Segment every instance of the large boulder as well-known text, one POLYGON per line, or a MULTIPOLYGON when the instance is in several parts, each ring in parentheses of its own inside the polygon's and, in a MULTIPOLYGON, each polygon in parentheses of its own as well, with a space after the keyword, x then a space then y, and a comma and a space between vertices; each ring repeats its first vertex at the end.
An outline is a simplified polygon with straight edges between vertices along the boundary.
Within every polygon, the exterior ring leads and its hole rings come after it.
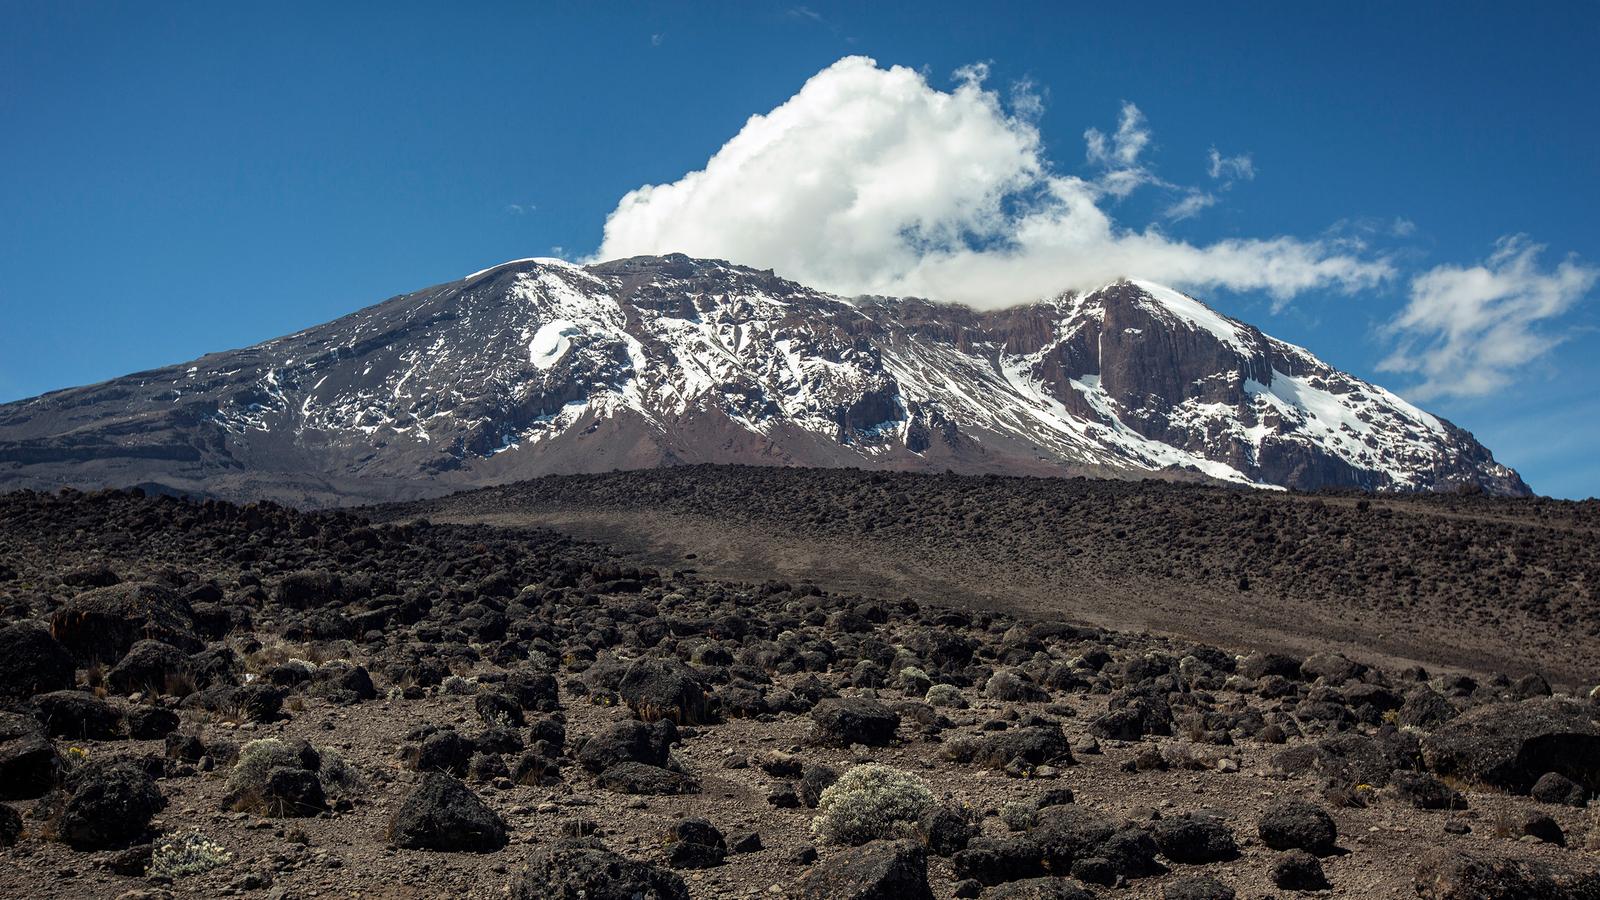
POLYGON ((663 767, 627 761, 612 765, 600 773, 597 780, 603 787, 619 793, 639 795, 680 795, 698 793, 700 789, 699 781, 692 776, 663 767))
POLYGON ((466 785, 452 777, 438 772, 424 774, 422 782, 404 801, 389 823, 387 837, 390 845, 399 848, 478 852, 490 852, 506 846, 508 838, 505 820, 474 794, 466 785))
POLYGON ((280 605, 295 609, 305 609, 324 606, 345 599, 346 593, 345 586, 339 574, 324 571, 297 571, 283 577, 274 593, 274 600, 280 605))
POLYGON ((705 818, 692 817, 679 820, 669 827, 663 838, 669 864, 674 868, 708 868, 722 865, 728 850, 724 834, 705 818))
POLYGON ((50 736, 76 739, 109 740, 122 736, 123 714, 110 703, 88 692, 66 690, 37 695, 33 700, 34 713, 50 736))
POLYGON ((1337 828, 1331 817, 1317 805, 1299 799, 1289 799, 1276 802, 1267 808, 1259 819, 1258 832, 1263 843, 1275 850, 1301 849, 1318 855, 1330 854, 1336 848, 1337 828))
POLYGON ((617 691, 631 711, 640 719, 646 721, 669 719, 680 725, 700 724, 710 719, 705 690, 693 669, 675 659, 643 658, 633 662, 624 673, 617 691))
POLYGON ((36 625, 20 623, 0 629, 0 699, 27 699, 35 694, 72 688, 75 681, 75 663, 67 650, 44 629, 36 625))
POLYGON ((1069 765, 1075 762, 1069 740, 1058 726, 1034 725, 952 740, 945 745, 943 754, 953 761, 971 764, 993 769, 1004 769, 1015 761, 1033 765, 1069 765))
POLYGON ((689 892, 682 878, 669 870, 632 860, 593 844, 576 842, 536 848, 529 857, 526 869, 512 882, 510 900, 689 900, 689 892))
POLYGON ((1592 709, 1571 701, 1538 699, 1506 704, 1492 704, 1469 710, 1422 739, 1421 750, 1427 766, 1437 774, 1462 778, 1519 793, 1527 793, 1546 772, 1556 772, 1591 790, 1600 790, 1600 727, 1595 724, 1592 709))
POLYGON ((118 762, 95 767, 76 776, 76 785, 61 810, 55 829, 58 839, 80 850, 96 850, 122 846, 135 842, 148 831, 151 820, 167 803, 152 779, 140 768, 130 763, 118 762))
POLYGON ((670 756, 670 746, 678 740, 677 729, 669 719, 650 724, 634 721, 615 723, 587 738, 576 750, 576 758, 581 766, 597 775, 619 763, 630 762, 658 767, 665 766, 670 756))
POLYGON ((848 746, 852 744, 873 745, 887 744, 893 740, 900 721, 899 715, 886 705, 873 700, 832 698, 821 701, 810 712, 814 725, 814 739, 817 743, 834 746, 848 746))
POLYGON ((34 799, 43 796, 54 786, 62 765, 59 754, 34 720, 21 716, 0 712, 0 800, 34 799))
POLYGON ((1163 855, 1175 862, 1189 864, 1203 864, 1228 860, 1238 856, 1238 851, 1232 832, 1224 822, 1211 816, 1198 815, 1167 818, 1156 823, 1153 836, 1163 855))
POLYGON ((1427 854, 1419 866, 1414 885, 1417 895, 1424 900, 1590 900, 1600 896, 1600 873, 1592 865, 1580 870, 1563 869, 1542 861, 1483 856, 1441 849, 1427 854))
POLYGON ((136 642, 115 666, 105 676, 105 686, 115 693, 127 694, 139 691, 152 694, 174 694, 183 697, 192 691, 192 681, 189 675, 189 655, 165 642, 147 639, 136 642))
POLYGON ((53 636, 82 664, 97 662, 111 664, 121 659, 136 642, 142 639, 160 640, 192 654, 205 646, 195 635, 192 610, 185 599, 167 587, 158 584, 134 582, 92 589, 74 598, 52 616, 50 629, 53 636))
POLYGON ((837 852, 810 868, 795 884, 790 893, 795 900, 932 900, 933 895, 928 883, 926 847, 910 841, 879 841, 837 852))

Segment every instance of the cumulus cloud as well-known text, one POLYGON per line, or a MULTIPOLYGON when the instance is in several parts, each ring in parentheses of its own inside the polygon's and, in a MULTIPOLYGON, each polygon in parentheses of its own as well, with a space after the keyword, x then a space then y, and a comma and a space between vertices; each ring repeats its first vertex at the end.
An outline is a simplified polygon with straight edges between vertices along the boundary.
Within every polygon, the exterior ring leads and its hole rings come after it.
MULTIPOLYGON (((1027 88, 1009 105, 985 85, 986 66, 964 67, 949 90, 936 89, 919 72, 857 56, 843 59, 812 77, 795 96, 764 115, 753 116, 703 167, 671 183, 645 186, 628 193, 608 217, 598 258, 677 252, 773 268, 784 276, 840 293, 910 294, 989 307, 1016 304, 1130 275, 1195 289, 1264 290, 1280 301, 1312 288, 1353 290, 1373 285, 1394 274, 1387 262, 1349 254, 1319 241, 1280 236, 1195 244, 1171 238, 1157 226, 1130 227, 1115 221, 1106 206, 1147 183, 1183 191, 1154 177, 1143 159, 1152 142, 1150 127, 1136 105, 1124 103, 1114 132, 1085 131, 1089 173, 1081 177, 1052 170, 1036 126, 1041 101, 1027 88)), ((1193 216, 1210 203, 1186 193, 1169 211, 1193 216)))
POLYGON ((1475 266, 1440 265, 1412 279, 1408 304, 1388 327, 1399 347, 1379 365, 1382 370, 1419 375, 1422 380, 1409 392, 1420 398, 1483 395, 1505 386, 1517 371, 1540 358, 1566 339, 1550 322, 1573 308, 1595 287, 1600 271, 1569 256, 1552 269, 1540 266, 1539 257, 1545 248, 1518 234, 1502 238, 1488 259, 1475 266))

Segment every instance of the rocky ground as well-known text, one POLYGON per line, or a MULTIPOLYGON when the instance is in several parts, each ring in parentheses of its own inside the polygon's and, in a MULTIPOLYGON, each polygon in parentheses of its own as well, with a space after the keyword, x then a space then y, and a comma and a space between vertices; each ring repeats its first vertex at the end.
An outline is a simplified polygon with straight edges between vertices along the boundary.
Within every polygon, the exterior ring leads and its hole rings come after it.
POLYGON ((1473 494, 1394 496, 1344 492, 1298 493, 1131 481, 962 476, 772 467, 684 466, 596 475, 553 476, 372 511, 385 518, 546 526, 626 550, 641 563, 669 567, 691 564, 710 577, 774 577, 876 596, 930 598, 1032 618, 1065 617, 1117 630, 1151 629, 1213 643, 1307 654, 1332 647, 1373 664, 1538 672, 1554 682, 1575 685, 1600 673, 1600 501, 1496 498, 1473 494))
POLYGON ((1600 786, 1600 707, 1587 684, 1551 685, 1530 671, 1473 675, 1367 665, 1330 652, 1293 656, 1024 615, 835 592, 802 583, 723 581, 677 568, 643 569, 605 548, 546 531, 463 524, 375 523, 362 515, 182 501, 121 492, 49 494, 0 495, 0 897, 97 897, 938 898, 1409 896, 1438 897, 1600 897, 1600 831, 1588 804, 1600 786))

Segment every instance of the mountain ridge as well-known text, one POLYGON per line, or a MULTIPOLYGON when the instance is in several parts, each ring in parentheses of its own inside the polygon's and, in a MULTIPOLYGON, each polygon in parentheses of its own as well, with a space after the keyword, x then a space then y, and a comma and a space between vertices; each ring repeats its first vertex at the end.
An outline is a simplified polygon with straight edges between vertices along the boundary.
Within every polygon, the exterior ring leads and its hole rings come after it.
POLYGON ((0 406, 0 487, 139 485, 239 499, 260 496, 308 505, 416 498, 543 474, 710 462, 1210 480, 1262 486, 1410 491, 1467 487, 1499 494, 1528 494, 1528 486, 1462 429, 1169 287, 1128 279, 1006 310, 983 311, 912 298, 838 297, 744 266, 671 254, 580 265, 541 257, 507 262, 260 344, 0 406))

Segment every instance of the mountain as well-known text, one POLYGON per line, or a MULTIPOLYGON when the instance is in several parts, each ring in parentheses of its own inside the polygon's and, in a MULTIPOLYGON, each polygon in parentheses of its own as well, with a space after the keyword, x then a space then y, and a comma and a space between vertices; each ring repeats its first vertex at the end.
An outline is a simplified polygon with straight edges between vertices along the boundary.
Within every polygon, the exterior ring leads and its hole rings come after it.
POLYGON ((673 255, 625 259, 583 267, 557 260, 523 259, 378 304, 335 321, 257 345, 0 406, 0 487, 135 485, 225 497, 269 497, 305 506, 420 497, 542 474, 706 462, 1188 479, 1295 488, 1350 487, 1379 491, 1424 491, 1473 486, 1494 494, 1529 494, 1521 479, 1460 428, 1170 288, 1133 279, 993 313, 913 299, 838 297, 743 266, 673 255))

